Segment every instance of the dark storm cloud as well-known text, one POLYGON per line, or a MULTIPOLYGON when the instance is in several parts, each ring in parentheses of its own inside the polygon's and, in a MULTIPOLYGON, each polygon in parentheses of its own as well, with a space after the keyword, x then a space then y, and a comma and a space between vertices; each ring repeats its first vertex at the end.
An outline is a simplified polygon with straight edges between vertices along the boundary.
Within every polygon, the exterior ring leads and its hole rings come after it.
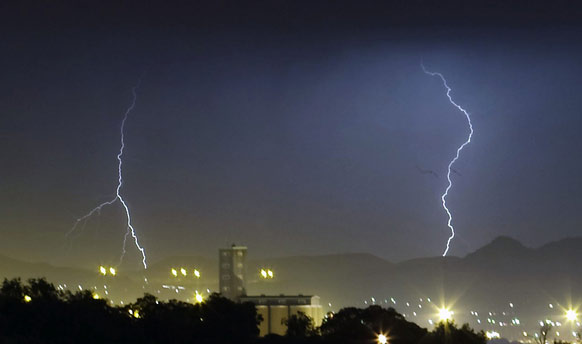
POLYGON ((115 185, 120 117, 131 99, 131 88, 146 69, 135 111, 127 121, 124 196, 132 208, 134 223, 146 249, 153 259, 172 254, 214 254, 216 248, 234 241, 244 243, 260 255, 356 251, 368 251, 394 260, 441 253, 448 233, 439 197, 445 187, 443 178, 425 178, 411 166, 427 166, 442 176, 451 155, 466 134, 466 122, 446 100, 442 85, 423 74, 418 62, 422 56, 427 67, 444 73, 453 88, 453 97, 472 114, 476 130, 474 140, 456 166, 455 183, 449 200, 459 235, 452 252, 461 255, 500 234, 512 235, 531 245, 577 233, 582 187, 579 177, 582 167, 575 157, 581 148, 579 80, 582 75, 579 27, 573 26, 577 13, 558 4, 551 10, 536 2, 517 12, 517 2, 481 2, 471 7, 452 1, 440 6, 421 1, 405 6, 399 3, 324 2, 271 1, 248 4, 241 2, 174 3, 170 6, 113 1, 100 7, 88 6, 89 2, 27 3, 2 4, 6 37, 2 42, 1 125, 0 210, 1 252, 32 259, 73 260, 86 263, 118 256, 124 231, 120 209, 110 209, 91 221, 70 248, 63 237, 80 214, 112 196, 115 185))

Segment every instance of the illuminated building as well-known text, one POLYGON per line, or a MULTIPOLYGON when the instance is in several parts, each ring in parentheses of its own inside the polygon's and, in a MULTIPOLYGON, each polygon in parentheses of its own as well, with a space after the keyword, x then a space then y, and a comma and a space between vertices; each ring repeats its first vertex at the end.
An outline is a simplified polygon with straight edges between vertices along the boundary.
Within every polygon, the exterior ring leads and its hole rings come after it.
POLYGON ((320 303, 320 298, 317 296, 305 296, 300 294, 295 296, 286 295, 272 296, 267 296, 263 295, 257 296, 244 296, 240 298, 240 302, 250 302, 256 305, 257 313, 261 315, 263 319, 259 325, 260 332, 260 336, 264 336, 268 334, 273 334, 284 335, 287 329, 285 322, 290 316, 298 314, 299 311, 312 318, 315 326, 320 326, 323 318, 323 312, 320 303))

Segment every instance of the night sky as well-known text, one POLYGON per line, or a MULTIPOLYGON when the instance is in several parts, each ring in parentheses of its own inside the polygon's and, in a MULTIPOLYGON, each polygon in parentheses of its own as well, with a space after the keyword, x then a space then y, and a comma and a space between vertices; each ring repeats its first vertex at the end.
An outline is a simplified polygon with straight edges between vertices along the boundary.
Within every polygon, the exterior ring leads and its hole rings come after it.
MULTIPOLYGON (((59 264, 95 266, 95 262, 117 261, 126 227, 120 205, 105 208, 100 216, 91 217, 83 230, 65 237, 77 218, 115 195, 120 122, 131 101, 131 88, 141 79, 136 105, 127 122, 123 194, 131 209, 134 225, 151 262, 172 255, 215 255, 217 249, 235 242, 247 245, 254 257, 351 252, 368 252, 393 261, 441 254, 449 234, 439 197, 446 186, 446 166, 469 132, 463 115, 448 102, 441 81, 422 72, 421 59, 428 69, 445 74, 456 102, 471 112, 475 136, 455 166, 454 185, 448 200, 458 235, 452 244, 452 255, 465 255, 500 235, 512 236, 530 246, 580 234, 582 219, 582 136, 582 32, 575 9, 560 7, 498 8, 483 0, 475 9, 458 8, 454 1, 439 9, 417 0, 410 8, 387 3, 333 7, 330 2, 259 1, 248 7, 224 1, 209 5, 178 3, 169 6, 149 3, 146 9, 133 2, 96 8, 87 1, 73 7, 64 1, 52 6, 32 3, 1 5, 0 82, 0 255, 59 264), (434 170, 438 177, 419 170, 434 170)), ((128 244, 127 266, 139 268, 138 253, 128 244)))

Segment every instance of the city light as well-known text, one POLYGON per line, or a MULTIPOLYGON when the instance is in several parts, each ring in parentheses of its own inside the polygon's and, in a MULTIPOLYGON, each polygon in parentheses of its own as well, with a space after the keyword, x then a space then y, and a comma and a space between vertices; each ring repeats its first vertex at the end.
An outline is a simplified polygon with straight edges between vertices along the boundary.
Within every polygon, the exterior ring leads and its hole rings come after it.
POLYGON ((194 269, 194 272, 193 273, 196 278, 200 278, 201 276, 200 271, 198 269, 194 269))
POLYGON ((566 316, 567 320, 572 321, 573 321, 577 320, 578 316, 578 315, 576 311, 572 309, 568 309, 566 312, 566 316))
POLYGON ((103 276, 110 275, 112 276, 116 276, 117 272, 117 271, 114 267, 100 266, 99 267, 99 274, 103 276))
POLYGON ((438 313, 440 321, 448 321, 452 319, 453 312, 448 309, 444 307, 439 309, 439 313, 438 313))
POLYGON ((273 279, 274 277, 274 272, 270 269, 262 269, 261 268, 260 273, 261 278, 266 279, 273 279))
POLYGON ((204 302, 204 299, 202 295, 197 292, 199 291, 196 291, 196 293, 195 297, 196 303, 200 303, 204 302))
POLYGON ((24 301, 27 303, 31 302, 32 298, 28 295, 24 295, 24 301))
POLYGON ((494 331, 488 331, 486 332, 486 336, 489 340, 493 339, 497 339, 500 338, 500 334, 498 332, 494 331))
POLYGON ((377 338, 377 342, 380 344, 387 344, 388 342, 388 337, 384 334, 378 334, 377 338))
POLYGON ((171 270, 171 274, 175 277, 179 276, 178 275, 178 273, 176 269, 172 268, 171 270))
POLYGON ((92 297, 94 297, 92 298, 96 300, 100 299, 100 297, 97 293, 93 293, 92 297))

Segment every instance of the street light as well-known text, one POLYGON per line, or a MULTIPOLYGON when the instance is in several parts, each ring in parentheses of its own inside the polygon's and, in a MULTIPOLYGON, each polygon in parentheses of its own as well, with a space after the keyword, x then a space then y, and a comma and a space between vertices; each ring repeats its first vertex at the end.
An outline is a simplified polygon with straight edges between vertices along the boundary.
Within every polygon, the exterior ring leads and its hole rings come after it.
POLYGON ((487 339, 491 340, 494 339, 498 339, 500 338, 500 334, 498 332, 494 331, 487 331, 486 334, 487 339))
POLYGON ((99 267, 99 271, 100 275, 104 276, 108 275, 108 274, 112 276, 116 276, 117 272, 116 268, 108 266, 104 266, 102 265, 100 266, 99 267))
POLYGON ((573 321, 577 320, 578 316, 578 315, 576 311, 572 309, 568 309, 566 312, 566 316, 567 320, 572 321, 573 321))
POLYGON ((32 298, 28 295, 24 295, 24 301, 27 303, 31 302, 32 298))
POLYGON ((201 276, 201 274, 199 270, 198 269, 194 269, 194 272, 193 273, 196 278, 200 278, 201 276))
POLYGON ((187 272, 185 268, 181 268, 180 271, 183 276, 186 276, 187 274, 187 272))
POLYGON ((266 279, 273 279, 274 277, 274 272, 270 269, 264 269, 264 268, 260 270, 260 274, 261 278, 266 279))
POLYGON ((439 309, 439 314, 440 321, 448 321, 452 319, 453 312, 448 309, 444 307, 439 309))
POLYGON ((199 291, 196 291, 195 297, 196 303, 200 303, 204 302, 204 299, 202 295, 197 292, 199 291))
POLYGON ((380 344, 387 344, 388 342, 388 337, 384 334, 378 334, 377 338, 377 342, 380 344))
POLYGON ((175 277, 179 276, 178 275, 178 273, 176 269, 172 268, 171 270, 171 274, 175 277))

